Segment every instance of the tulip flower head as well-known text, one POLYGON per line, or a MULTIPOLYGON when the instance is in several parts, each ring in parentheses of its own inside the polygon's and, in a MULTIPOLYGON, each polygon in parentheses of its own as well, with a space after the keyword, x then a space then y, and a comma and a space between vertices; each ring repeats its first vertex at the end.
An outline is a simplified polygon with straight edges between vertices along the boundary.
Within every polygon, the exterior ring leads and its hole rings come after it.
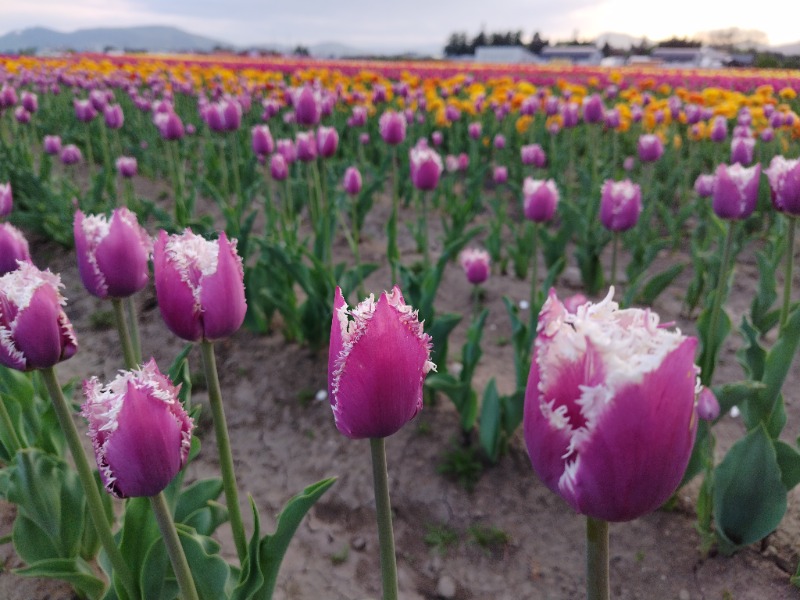
POLYGON ((317 149, 316 142, 313 131, 299 131, 296 136, 295 146, 297 153, 297 158, 303 162, 309 162, 315 160, 317 156, 317 149))
POLYGON ((731 144, 731 163, 739 163, 743 165, 748 165, 753 162, 755 143, 755 139, 747 137, 733 137, 731 144))
POLYGON ((93 295, 99 298, 122 298, 131 296, 145 287, 149 279, 149 269, 148 264, 153 246, 152 241, 146 231, 140 226, 134 213, 123 207, 114 210, 110 220, 103 214, 85 216, 80 210, 76 211, 74 219, 74 236, 80 276, 85 287, 93 295))
POLYGON ((640 186, 627 179, 620 181, 606 180, 601 190, 600 220, 607 229, 613 232, 621 232, 629 230, 636 225, 642 209, 641 194, 640 186))
POLYGON ((104 386, 95 378, 85 381, 83 387, 85 402, 82 407, 82 414, 89 424, 88 434, 92 441, 100 477, 108 493, 118 498, 153 496, 162 492, 186 463, 190 451, 193 423, 178 399, 178 389, 158 368, 152 359, 139 370, 121 372, 113 381, 104 386))
POLYGON ((288 166, 283 154, 275 153, 270 157, 270 173, 273 179, 277 181, 282 181, 286 179, 288 175, 288 166))
POLYGON ((700 174, 695 181, 694 185, 694 189, 700 198, 709 198, 713 195, 714 181, 714 174, 700 174))
POLYGON ((777 210, 793 216, 800 216, 800 159, 787 159, 779 154, 772 158, 769 167, 765 170, 769 183, 773 205, 777 210))
POLYGON ((236 240, 228 240, 223 231, 217 241, 208 241, 188 229, 179 235, 168 235, 162 229, 154 246, 154 274, 157 297, 160 310, 167 327, 178 336, 189 341, 221 339, 232 334, 242 325, 246 311, 242 260, 236 251, 236 240))
POLYGON ((13 201, 12 188, 10 182, 6 183, 0 184, 0 217, 4 217, 11 213, 13 205, 13 201))
POLYGON ((29 247, 28 243, 21 231, 9 223, 0 223, 0 276, 15 270, 18 268, 18 261, 31 262, 29 247))
POLYGON ((61 152, 62 142, 60 136, 56 135, 46 135, 43 140, 43 148, 46 154, 51 155, 57 155, 61 152))
POLYGON ((77 343, 72 326, 62 308, 66 301, 60 292, 62 285, 59 276, 47 271, 41 271, 30 262, 20 262, 17 269, 0 277, 0 364, 21 371, 51 367, 73 356, 77 350, 77 343))
POLYGON ((698 395, 697 406, 697 410, 699 418, 706 421, 714 421, 719 417, 721 409, 716 396, 710 388, 703 386, 703 387, 698 395))
POLYGON ((295 93, 293 100, 295 111, 296 120, 298 124, 306 126, 315 126, 319 123, 321 116, 321 98, 319 93, 310 86, 306 85, 295 93))
POLYGON ((508 170, 506 166, 496 166, 493 170, 493 182, 498 185, 506 183, 508 180, 508 170))
POLYGON ((530 177, 526 177, 523 183, 523 211, 526 219, 539 223, 549 222, 553 217, 560 197, 558 189, 555 183, 552 179, 544 180, 536 180, 530 177))
POLYGON ((73 144, 68 144, 61 149, 60 158, 63 165, 71 165, 76 164, 82 160, 82 154, 79 148, 73 144))
POLYGON ((547 165, 547 160, 545 152, 539 144, 532 144, 521 146, 520 150, 521 160, 522 164, 534 166, 538 168, 542 168, 547 165))
POLYGON ((479 285, 487 280, 490 272, 490 256, 486 250, 475 248, 467 248, 460 253, 459 257, 459 261, 468 281, 474 285, 479 285))
POLYGON ((339 139, 338 133, 334 127, 330 127, 320 126, 317 131, 317 151, 322 158, 328 158, 334 155, 338 147, 339 139))
POLYGON ((388 145, 397 145, 405 141, 407 121, 403 113, 398 112, 391 110, 387 110, 381 116, 379 120, 379 130, 382 138, 388 145))
POLYGON ((657 509, 674 491, 681 480, 691 454, 697 423, 696 400, 699 386, 694 357, 697 340, 660 326, 658 316, 650 310, 633 309, 619 310, 612 298, 613 290, 598 304, 587 303, 578 307, 576 315, 569 313, 552 290, 540 313, 524 408, 524 436, 533 468, 542 481, 578 512, 605 521, 629 521, 657 509))
POLYGON ((132 178, 138 173, 138 164, 135 157, 125 156, 121 156, 116 159, 115 163, 117 171, 120 177, 127 178, 132 178))
POLYGON ((328 368, 328 390, 336 426, 342 434, 352 439, 387 437, 396 432, 422 409, 422 391, 425 375, 436 367, 430 360, 431 337, 423 332, 423 326, 412 306, 406 305, 399 288, 395 286, 390 293, 384 292, 377 302, 370 296, 350 311, 340 290, 336 289, 333 311, 328 368))
POLYGON ((737 163, 732 165, 719 164, 715 172, 714 186, 712 197, 712 207, 716 215, 720 218, 738 220, 748 218, 756 208, 761 167, 760 163, 748 168, 737 163))
POLYGON ((662 156, 664 151, 663 144, 658 136, 654 134, 644 134, 638 139, 637 147, 639 158, 642 162, 655 162, 662 156))
POLYGON ((345 172, 343 179, 343 186, 347 194, 354 196, 359 194, 362 188, 362 177, 360 172, 357 167, 351 166, 345 172))
POLYGON ((438 184, 443 168, 443 163, 439 153, 423 144, 417 143, 409 152, 409 159, 410 173, 413 185, 420 190, 434 190, 438 184))

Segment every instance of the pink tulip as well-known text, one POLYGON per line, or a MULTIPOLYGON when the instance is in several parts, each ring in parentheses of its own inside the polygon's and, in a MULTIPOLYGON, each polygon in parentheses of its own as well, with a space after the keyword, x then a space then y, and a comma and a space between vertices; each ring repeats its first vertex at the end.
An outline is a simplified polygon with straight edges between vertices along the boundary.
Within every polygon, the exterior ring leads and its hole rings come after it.
POLYGON ((15 270, 18 268, 18 261, 31 262, 29 247, 28 243, 21 231, 9 223, 0 223, 0 276, 15 270))
POLYGON ((638 221, 642 209, 641 190, 639 185, 626 179, 621 181, 606 180, 601 190, 600 211, 600 221, 609 230, 613 232, 624 232, 635 226, 638 221))
POLYGON ((0 277, 0 365, 23 371, 50 367, 73 356, 77 350, 77 343, 72 326, 61 306, 66 302, 60 292, 62 285, 59 276, 47 271, 42 272, 30 262, 20 262, 17 269, 0 277))
POLYGON ((553 217, 560 198, 559 192, 555 183, 552 179, 546 180, 536 180, 530 177, 526 177, 523 183, 523 211, 526 219, 539 223, 550 221, 553 217))
POLYGON ((459 256, 459 261, 468 281, 474 285, 478 285, 484 282, 488 279, 490 272, 490 258, 488 252, 485 250, 474 248, 469 248, 462 251, 459 256))
POLYGON ((317 151, 322 158, 328 158, 334 155, 338 147, 339 139, 338 133, 335 128, 331 127, 320 126, 317 131, 317 151))
POLYGON ((83 383, 85 401, 82 407, 82 416, 87 419, 100 477, 108 493, 118 498, 154 496, 163 491, 176 475, 186 464, 191 446, 193 423, 178 399, 178 389, 158 368, 152 359, 138 370, 121 372, 110 384, 102 385, 95 377, 83 383))
POLYGON ((51 155, 58 155, 61 150, 62 144, 60 136, 56 135, 46 135, 43 140, 43 148, 46 154, 51 155))
POLYGON ((132 178, 138 173, 138 164, 135 157, 123 156, 119 156, 115 162, 116 168, 119 175, 124 178, 132 178))
POLYGON ((216 242, 207 240, 187 229, 182 235, 169 235, 161 229, 154 247, 154 272, 156 292, 160 310, 167 327, 178 336, 189 341, 221 339, 232 334, 242 325, 246 311, 242 260, 236 251, 236 240, 228 240, 223 231, 216 242))
POLYGON ((405 303, 399 288, 395 286, 391 293, 384 292, 377 302, 370 296, 350 311, 338 286, 334 301, 328 364, 328 391, 336 426, 342 434, 352 439, 387 437, 396 432, 422 409, 422 391, 425 375, 436 366, 430 361, 431 337, 425 333, 415 311, 405 303))
POLYGON ((80 276, 85 287, 91 294, 99 298, 122 298, 131 296, 145 287, 149 279, 149 260, 153 246, 152 241, 144 229, 140 226, 134 213, 123 207, 114 210, 110 220, 103 214, 86 216, 79 210, 75 213, 73 229, 80 276))
POLYGON ((270 159, 270 173, 273 179, 278 181, 282 181, 286 179, 288 175, 288 166, 283 154, 279 153, 274 153, 270 159))
POLYGON ((657 161, 662 156, 664 151, 663 144, 658 136, 654 134, 645 134, 640 136, 637 145, 639 159, 644 163, 657 161))
POLYGON ((275 147, 274 142, 269 127, 264 124, 253 126, 251 132, 251 142, 253 151, 258 155, 262 156, 270 154, 274 151, 275 147))
POLYGON ((71 165, 76 164, 82 160, 82 155, 80 150, 75 144, 68 144, 61 149, 60 158, 63 165, 71 165))
POLYGON ((691 453, 697 424, 696 397, 698 386, 694 356, 697 340, 659 326, 659 317, 650 310, 633 309, 621 310, 611 299, 613 291, 601 303, 580 305, 576 314, 570 314, 552 290, 540 313, 524 408, 524 436, 533 468, 544 483, 578 512, 605 521, 627 521, 649 513, 666 501, 680 483, 691 453))

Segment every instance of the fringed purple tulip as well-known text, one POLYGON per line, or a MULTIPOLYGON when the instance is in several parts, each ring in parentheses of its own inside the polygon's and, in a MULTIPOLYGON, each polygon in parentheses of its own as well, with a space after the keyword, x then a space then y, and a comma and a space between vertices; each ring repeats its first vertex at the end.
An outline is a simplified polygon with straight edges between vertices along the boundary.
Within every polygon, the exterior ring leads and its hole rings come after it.
POLYGON ((739 220, 748 218, 756 208, 760 175, 760 163, 748 168, 737 163, 730 166, 723 164, 718 165, 715 174, 712 205, 714 211, 717 216, 723 219, 739 220))
POLYGON ((48 368, 73 356, 77 350, 77 343, 71 323, 62 308, 66 301, 59 291, 62 286, 59 276, 48 271, 41 271, 30 262, 18 263, 18 268, 0 277, 0 364, 21 371, 48 368))
POLYGON ((288 166, 283 154, 279 153, 274 153, 270 159, 270 173, 273 179, 277 181, 284 181, 288 176, 288 166))
POLYGON ((609 231, 616 232, 627 231, 637 224, 642 209, 641 190, 639 185, 627 179, 620 181, 606 180, 601 190, 600 213, 600 221, 609 231))
POLYGON ((20 124, 25 125, 29 124, 31 119, 31 113, 22 106, 18 106, 14 112, 14 117, 16 121, 20 124))
POLYGON ((85 216, 81 210, 76 211, 74 219, 74 236, 80 276, 85 287, 91 294, 99 298, 123 298, 131 296, 145 287, 149 279, 149 260, 153 247, 152 240, 144 229, 140 226, 134 213, 124 207, 115 209, 109 220, 104 214, 85 216))
POLYGON ((426 191, 435 189, 438 184, 443 169, 443 165, 441 157, 436 151, 426 145, 416 144, 409 152, 409 159, 410 173, 413 185, 420 190, 426 191))
POLYGON ((743 137, 733 137, 731 144, 731 163, 738 163, 744 165, 748 165, 752 163, 753 159, 755 144, 755 139, 747 137, 743 137))
POLYGON ((431 337, 424 333, 416 312, 405 303, 399 288, 395 286, 391 293, 384 292, 376 303, 372 294, 351 311, 337 286, 334 301, 328 367, 328 390, 336 426, 342 434, 352 439, 387 437, 396 432, 422 409, 422 391, 425 375, 436 366, 430 361, 431 337))
POLYGON ((467 248, 460 253, 459 260, 461 266, 469 282, 474 285, 478 285, 484 282, 488 279, 490 272, 490 256, 486 250, 474 248, 467 248))
POLYGON ((274 142, 269 127, 264 124, 253 126, 251 132, 251 142, 254 153, 260 156, 271 155, 275 148, 274 142))
POLYGON ((320 126, 317 131, 317 151, 320 157, 325 158, 331 157, 335 154, 338 147, 339 137, 337 130, 333 127, 320 126))
POLYGON ((297 160, 297 150, 293 140, 287 138, 283 138, 276 141, 276 149, 278 154, 282 155, 285 160, 286 164, 291 164, 297 160))
POLYGON ((167 376, 160 372, 152 359, 139 370, 123 371, 111 382, 104 386, 95 377, 83 383, 84 402, 81 415, 87 419, 100 477, 108 493, 118 498, 155 496, 165 489, 175 476, 186 464, 191 446, 193 423, 178 399, 179 386, 174 386, 167 376))
POLYGON ((21 231, 9 223, 0 223, 0 277, 18 268, 18 261, 27 262, 31 262, 31 258, 28 243, 21 231))
POLYGON ((18 96, 14 87, 5 83, 0 90, 0 111, 10 108, 17 104, 18 100, 18 96))
POLYGON ((404 141, 406 136, 406 128, 407 124, 406 119, 403 113, 396 112, 392 110, 387 110, 381 116, 379 120, 379 130, 382 138, 388 145, 398 145, 404 141))
POLYGON ((76 117, 80 122, 89 123, 97 116, 97 111, 89 99, 80 100, 78 99, 74 99, 73 104, 76 117))
POLYGON ((559 192, 555 183, 552 179, 544 180, 536 180, 530 177, 526 177, 523 183, 523 210, 525 218, 538 223, 542 223, 550 221, 553 217, 560 198, 559 192))
POLYGON ((60 136, 56 135, 46 135, 43 140, 43 148, 45 153, 49 155, 57 155, 60 153, 62 146, 62 142, 60 136))
POLYGON ((169 235, 162 229, 154 246, 154 274, 158 303, 163 318, 168 328, 179 337, 189 341, 221 339, 232 334, 242 325, 246 311, 242 260, 236 251, 236 240, 228 240, 224 231, 216 241, 206 240, 187 229, 182 235, 169 235))
POLYGON ((4 217, 11 213, 13 206, 13 201, 12 188, 10 182, 0 184, 0 217, 4 217))
POLYGON ((351 166, 346 169, 343 179, 343 186, 346 193, 352 196, 358 195, 361 191, 362 187, 362 177, 360 172, 357 167, 351 166))
POLYGON ((639 159, 644 163, 657 161, 663 154, 664 150, 662 141, 656 134, 644 134, 639 137, 637 145, 637 148, 639 159))
POLYGON ((656 314, 649 310, 634 309, 620 310, 612 298, 613 288, 606 299, 597 304, 588 303, 579 307, 576 314, 570 314, 552 290, 540 313, 524 408, 524 436, 533 468, 542 481, 578 512, 605 521, 628 521, 653 511, 666 501, 680 483, 692 450, 697 422, 696 401, 698 382, 694 356, 697 339, 663 329, 656 314))
POLYGON ((435 147, 436 146, 440 146, 443 142, 443 136, 442 132, 438 131, 434 131, 431 135, 431 140, 435 147))
POLYGON ((82 159, 82 154, 79 148, 73 144, 68 144, 61 149, 60 158, 63 165, 71 165, 79 163, 82 159))
POLYGON ((177 114, 170 110, 165 112, 157 112, 153 118, 154 123, 158 129, 162 139, 169 141, 174 141, 182 139, 185 133, 183 122, 177 114))
POLYGON ((115 162, 116 168, 119 175, 124 178, 133 178, 138 172, 138 164, 135 157, 125 156, 119 156, 115 162))
POLYGON ((788 159, 780 155, 772 157, 770 165, 765 171, 769 182, 773 206, 779 211, 795 216, 800 216, 800 159, 788 159))
POLYGON ((719 143, 725 140, 727 137, 728 132, 727 127, 727 119, 723 116, 717 116, 713 120, 709 137, 712 141, 719 143))
POLYGON ((497 133, 493 139, 493 145, 496 149, 501 150, 506 147, 506 139, 504 135, 497 133))
POLYGON ((599 123, 603 121, 605 114, 605 107, 602 98, 597 94, 593 94, 583 99, 583 120, 587 123, 599 123))
POLYGON ((482 130, 482 124, 479 122, 473 122, 468 125, 468 134, 470 138, 474 140, 478 140, 481 136, 482 130))

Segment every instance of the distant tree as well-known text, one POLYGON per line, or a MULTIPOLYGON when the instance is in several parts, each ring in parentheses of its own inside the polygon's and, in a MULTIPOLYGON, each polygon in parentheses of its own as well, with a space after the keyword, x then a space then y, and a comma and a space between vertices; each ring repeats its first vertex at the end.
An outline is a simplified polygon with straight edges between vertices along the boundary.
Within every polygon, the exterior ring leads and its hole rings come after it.
POLYGON ((468 40, 466 32, 458 32, 450 35, 448 42, 445 46, 444 51, 445 56, 455 56, 469 54, 474 54, 474 49, 471 49, 468 40))
POLYGON ((488 42, 486 34, 482 30, 470 43, 470 47, 472 51, 471 53, 474 53, 475 49, 479 47, 486 46, 488 42))
POLYGON ((653 47, 648 41, 647 37, 644 37, 639 45, 632 45, 630 50, 630 54, 635 55, 650 55, 653 47))
POLYGON ((603 45, 601 49, 601 54, 602 52, 603 57, 607 57, 612 56, 613 52, 613 49, 607 40, 603 45))
POLYGON ((303 57, 307 57, 311 55, 308 48, 304 46, 300 45, 299 45, 294 48, 292 54, 295 56, 303 57))
POLYGON ((656 47, 667 48, 699 48, 702 46, 702 42, 685 38, 678 38, 674 36, 672 38, 658 43, 656 47))
POLYGON ((768 45, 768 38, 766 34, 759 30, 745 30, 734 27, 732 28, 713 30, 698 34, 698 37, 709 45, 716 48, 728 50, 741 49, 752 49, 760 46, 764 46, 768 45))
POLYGON ((548 41, 542 39, 538 31, 534 33, 532 41, 528 45, 528 49, 535 54, 539 55, 544 47, 549 45, 548 41))

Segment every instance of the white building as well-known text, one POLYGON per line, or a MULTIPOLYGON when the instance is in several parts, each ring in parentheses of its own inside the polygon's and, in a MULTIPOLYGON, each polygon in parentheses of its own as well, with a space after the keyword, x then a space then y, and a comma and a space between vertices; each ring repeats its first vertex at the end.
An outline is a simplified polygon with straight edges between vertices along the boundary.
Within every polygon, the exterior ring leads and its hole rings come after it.
POLYGON ((510 64, 538 63, 542 61, 526 48, 522 46, 512 45, 514 46, 480 46, 475 49, 474 61, 481 63, 510 64))
POLYGON ((564 46, 547 46, 542 49, 541 56, 546 62, 564 62, 577 65, 599 65, 603 57, 602 52, 595 45, 566 45, 564 46))

